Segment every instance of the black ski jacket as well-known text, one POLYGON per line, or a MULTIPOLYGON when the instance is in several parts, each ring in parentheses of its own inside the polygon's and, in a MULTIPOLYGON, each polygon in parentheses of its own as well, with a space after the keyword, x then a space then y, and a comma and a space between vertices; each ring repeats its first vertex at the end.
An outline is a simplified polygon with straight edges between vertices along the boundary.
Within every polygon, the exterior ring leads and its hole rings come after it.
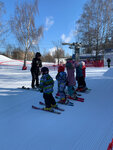
POLYGON ((41 59, 37 58, 33 58, 31 66, 31 72, 36 72, 36 73, 40 72, 40 69, 38 69, 42 67, 42 63, 41 59))

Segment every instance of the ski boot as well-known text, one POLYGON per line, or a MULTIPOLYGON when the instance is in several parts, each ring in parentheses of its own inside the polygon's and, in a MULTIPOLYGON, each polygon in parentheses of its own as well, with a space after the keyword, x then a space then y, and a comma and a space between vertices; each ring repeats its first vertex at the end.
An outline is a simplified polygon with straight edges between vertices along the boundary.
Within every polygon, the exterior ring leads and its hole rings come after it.
POLYGON ((52 107, 45 107, 44 110, 49 111, 54 111, 52 107))

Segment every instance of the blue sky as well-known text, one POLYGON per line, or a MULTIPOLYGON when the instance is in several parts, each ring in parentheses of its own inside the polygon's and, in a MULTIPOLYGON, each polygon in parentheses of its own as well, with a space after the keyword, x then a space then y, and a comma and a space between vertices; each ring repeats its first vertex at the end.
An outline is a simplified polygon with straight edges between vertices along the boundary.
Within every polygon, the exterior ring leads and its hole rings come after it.
MULTIPOLYGON (((40 51, 44 52, 43 51, 45 48, 47 52, 50 49, 54 47, 54 46, 52 41, 57 42, 60 40, 64 41, 65 42, 77 42, 76 39, 76 37, 73 37, 73 31, 75 31, 75 23, 79 18, 82 12, 84 4, 88 1, 86 0, 39 0, 39 15, 37 18, 37 23, 40 27, 40 25, 44 25, 44 36, 40 41, 39 45, 40 47, 40 51)), ((9 17, 9 16, 13 15, 14 11, 14 6, 16 2, 16 0, 10 0, 12 1, 7 0, 3 0, 4 4, 5 2, 5 7, 7 12, 6 17, 6 21, 9 17)), ((13 38, 13 36, 10 36, 12 37, 6 40, 9 42, 14 41, 13 38)), ((66 53, 68 52, 68 47, 67 49, 65 45, 63 48, 64 48, 66 53)), ((19 2, 21 1, 23 0, 19 0, 19 2)), ((31 1, 29 0, 28 0, 26 1, 31 1)))

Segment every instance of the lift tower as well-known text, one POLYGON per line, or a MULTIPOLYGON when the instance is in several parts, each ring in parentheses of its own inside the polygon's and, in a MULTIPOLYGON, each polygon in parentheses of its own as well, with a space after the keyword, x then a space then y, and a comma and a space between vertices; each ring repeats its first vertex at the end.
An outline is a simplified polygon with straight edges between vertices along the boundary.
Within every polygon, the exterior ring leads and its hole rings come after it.
POLYGON ((71 49, 74 49, 75 59, 76 63, 77 62, 79 61, 79 57, 80 47, 83 45, 81 43, 75 42, 77 43, 74 42, 72 43, 62 43, 62 45, 69 45, 70 50, 71 49))

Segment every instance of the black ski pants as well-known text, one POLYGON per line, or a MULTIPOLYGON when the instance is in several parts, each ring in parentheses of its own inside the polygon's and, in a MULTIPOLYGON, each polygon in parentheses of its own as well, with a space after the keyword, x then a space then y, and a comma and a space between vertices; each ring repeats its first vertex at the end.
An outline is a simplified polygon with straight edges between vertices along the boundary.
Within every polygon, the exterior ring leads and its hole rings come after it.
POLYGON ((82 88, 87 86, 86 85, 85 79, 82 75, 82 77, 79 77, 78 82, 78 88, 82 88))
POLYGON ((51 107, 51 104, 54 105, 56 104, 55 100, 52 94, 53 93, 49 94, 43 93, 43 99, 44 97, 46 107, 49 108, 51 107))
POLYGON ((108 62, 108 68, 110 68, 110 62, 108 62))
POLYGON ((35 86, 35 84, 37 88, 39 85, 39 72, 33 71, 31 71, 32 78, 32 82, 31 85, 33 89, 35 86))

